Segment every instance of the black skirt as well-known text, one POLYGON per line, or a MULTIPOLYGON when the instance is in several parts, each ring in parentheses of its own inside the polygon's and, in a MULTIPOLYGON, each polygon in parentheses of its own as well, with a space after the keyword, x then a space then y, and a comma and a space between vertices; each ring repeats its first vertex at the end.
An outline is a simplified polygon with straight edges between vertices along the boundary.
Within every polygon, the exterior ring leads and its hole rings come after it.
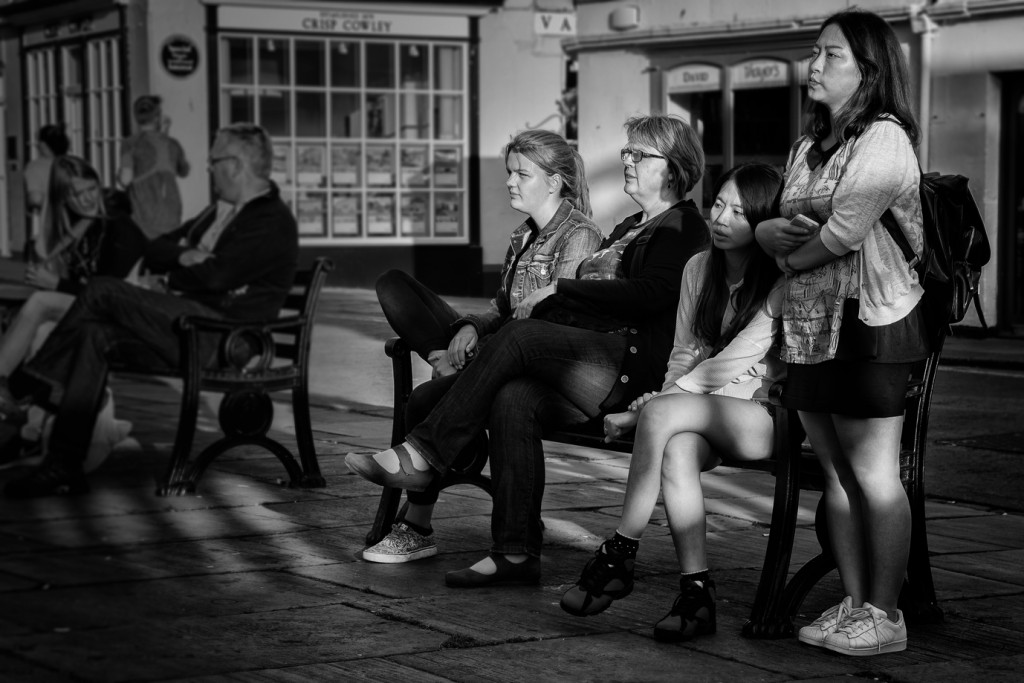
POLYGON ((787 378, 781 400, 785 407, 807 412, 837 414, 861 418, 901 416, 904 412, 906 388, 912 377, 920 374, 929 352, 921 307, 917 307, 904 318, 888 325, 872 327, 866 325, 857 318, 859 303, 855 298, 846 301, 835 359, 815 364, 787 364, 787 378))

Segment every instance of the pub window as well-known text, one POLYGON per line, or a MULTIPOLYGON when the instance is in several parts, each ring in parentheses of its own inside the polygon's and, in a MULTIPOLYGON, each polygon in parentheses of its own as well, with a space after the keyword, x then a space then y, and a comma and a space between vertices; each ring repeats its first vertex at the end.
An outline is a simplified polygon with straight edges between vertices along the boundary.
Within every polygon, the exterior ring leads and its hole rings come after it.
POLYGON ((302 238, 323 243, 387 243, 413 238, 419 241, 466 241, 466 162, 467 52, 464 44, 422 39, 393 40, 225 33, 221 37, 221 122, 252 120, 264 126, 275 140, 273 178, 295 210, 302 238))

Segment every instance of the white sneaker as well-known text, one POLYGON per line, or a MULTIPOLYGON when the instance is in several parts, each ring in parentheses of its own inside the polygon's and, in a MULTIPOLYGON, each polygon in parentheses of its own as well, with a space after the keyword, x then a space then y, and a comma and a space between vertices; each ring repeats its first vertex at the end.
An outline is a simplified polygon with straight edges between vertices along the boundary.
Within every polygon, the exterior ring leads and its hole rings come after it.
POLYGON ((862 608, 854 609, 838 627, 835 632, 825 638, 824 646, 829 650, 853 656, 867 656, 886 653, 900 652, 906 649, 907 633, 904 618, 901 610, 897 610, 897 622, 888 619, 886 613, 870 604, 865 602, 862 608))
POLYGON ((824 647, 826 637, 835 632, 838 627, 853 610, 852 597, 847 595, 840 603, 823 612, 821 616, 808 625, 801 628, 798 634, 799 641, 806 644, 817 647, 824 647))
POLYGON ((364 550, 362 556, 363 560, 376 563, 403 563, 431 557, 437 554, 437 548, 433 534, 424 536, 411 529, 404 523, 398 522, 393 527, 389 534, 375 545, 364 550))

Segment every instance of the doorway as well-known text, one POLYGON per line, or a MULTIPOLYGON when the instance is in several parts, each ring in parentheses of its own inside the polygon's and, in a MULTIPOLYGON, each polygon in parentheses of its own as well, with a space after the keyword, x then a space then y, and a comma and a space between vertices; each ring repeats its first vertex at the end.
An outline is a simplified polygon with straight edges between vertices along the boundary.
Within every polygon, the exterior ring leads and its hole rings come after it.
POLYGON ((997 308, 1001 327, 1017 335, 1024 335, 1024 71, 1003 75, 1002 161, 1002 182, 999 211, 1001 228, 998 232, 999 247, 997 308))

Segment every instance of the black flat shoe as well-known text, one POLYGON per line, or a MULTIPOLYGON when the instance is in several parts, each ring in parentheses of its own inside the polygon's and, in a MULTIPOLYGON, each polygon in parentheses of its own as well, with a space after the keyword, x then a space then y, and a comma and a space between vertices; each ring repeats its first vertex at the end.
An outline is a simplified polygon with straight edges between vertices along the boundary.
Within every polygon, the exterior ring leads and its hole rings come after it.
POLYGON ((502 554, 490 553, 490 557, 497 567, 494 574, 484 574, 476 571, 471 568, 449 572, 445 575, 445 582, 448 587, 465 588, 480 587, 492 585, 534 585, 539 583, 541 574, 541 564, 539 558, 531 556, 523 562, 518 564, 510 562, 502 554))

